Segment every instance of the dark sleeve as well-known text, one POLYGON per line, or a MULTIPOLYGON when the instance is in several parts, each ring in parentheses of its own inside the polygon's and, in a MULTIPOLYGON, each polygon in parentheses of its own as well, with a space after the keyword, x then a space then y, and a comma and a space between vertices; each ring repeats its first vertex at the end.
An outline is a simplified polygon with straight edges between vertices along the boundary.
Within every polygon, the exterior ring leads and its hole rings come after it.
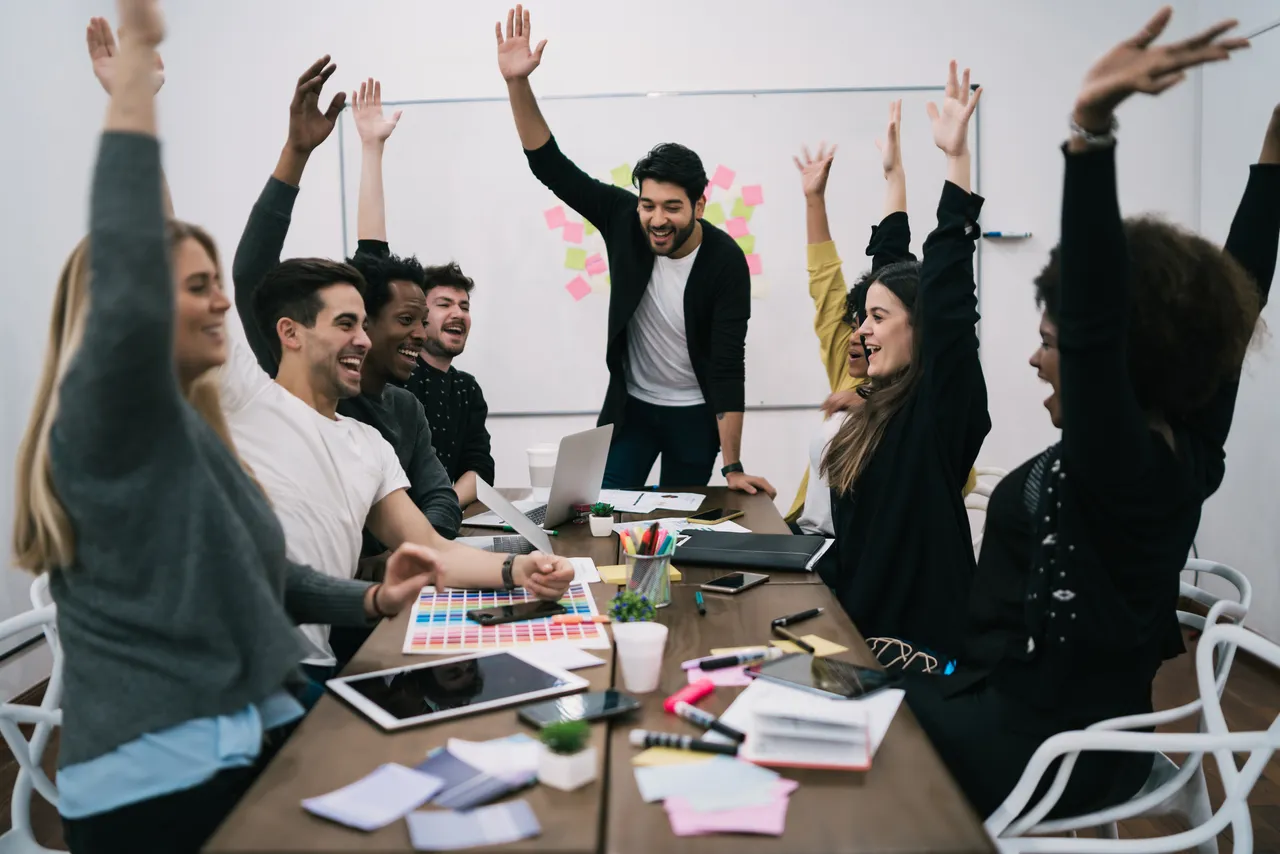
POLYGON ((730 412, 741 412, 745 410, 745 345, 750 315, 750 276, 745 257, 739 248, 735 245, 730 248, 727 262, 720 272, 712 322, 709 385, 710 398, 707 402, 715 413, 730 412))
POLYGON ((1061 234, 1059 304, 1057 308, 1063 457, 1072 474, 1087 478, 1091 494, 1100 497, 1112 487, 1135 482, 1148 468, 1154 448, 1148 421, 1133 392, 1127 357, 1127 332, 1132 312, 1127 245, 1117 195, 1114 146, 1080 153, 1066 152, 1061 234))
POLYGON ((458 469, 461 475, 473 470, 482 479, 492 485, 495 477, 495 465, 491 451, 491 438, 486 425, 488 406, 478 383, 473 380, 470 408, 467 414, 467 421, 459 455, 458 469))
MULTIPOLYGON (((1275 271, 1280 233, 1280 164, 1256 164, 1251 167, 1248 183, 1232 224, 1225 248, 1251 275, 1258 287, 1262 305, 1266 304, 1275 271)), ((1208 403, 1188 419, 1189 425, 1201 437, 1210 453, 1207 489, 1210 495, 1220 486, 1225 470, 1225 455, 1223 450, 1232 423, 1239 386, 1238 379, 1225 383, 1208 403)))
POLYGON ((103 132, 93 178, 90 206, 89 296, 82 341, 60 384, 57 397, 59 409, 52 431, 60 452, 74 459, 74 467, 104 474, 123 474, 135 469, 154 453, 167 434, 182 431, 182 397, 175 374, 173 350, 174 296, 162 199, 159 143, 154 136, 121 132, 103 132))
POLYGON ((879 225, 872 227, 872 234, 866 252, 872 259, 872 271, 874 272, 889 264, 907 260, 915 260, 915 256, 910 251, 910 242, 911 236, 908 216, 905 210, 891 213, 884 217, 879 225))
POLYGON ((430 427, 421 402, 409 392, 396 396, 405 402, 401 407, 404 411, 404 429, 411 430, 414 438, 410 456, 405 467, 410 484, 409 494, 414 503, 437 531, 447 539, 455 539, 461 523, 462 513, 449 476, 433 447, 430 427))
POLYGON ((604 183, 589 176, 565 156, 553 136, 542 146, 534 150, 524 150, 532 172, 551 192, 590 222, 608 239, 612 223, 612 215, 620 209, 635 210, 637 197, 627 190, 604 183))
POLYGON ((364 610, 364 596, 370 586, 368 582, 333 578, 307 567, 289 562, 286 572, 284 607, 290 618, 298 625, 311 624, 343 626, 370 626, 378 621, 369 619, 364 610))
POLYGON ((384 258, 389 257, 391 253, 388 242, 375 239, 359 239, 357 246, 356 255, 369 255, 380 258, 384 258))
POLYGON ((253 310, 253 295, 267 273, 279 264, 298 188, 270 177, 252 209, 234 257, 232 271, 235 293, 235 303, 248 341, 260 365, 268 375, 274 377, 278 368, 277 360, 253 310))

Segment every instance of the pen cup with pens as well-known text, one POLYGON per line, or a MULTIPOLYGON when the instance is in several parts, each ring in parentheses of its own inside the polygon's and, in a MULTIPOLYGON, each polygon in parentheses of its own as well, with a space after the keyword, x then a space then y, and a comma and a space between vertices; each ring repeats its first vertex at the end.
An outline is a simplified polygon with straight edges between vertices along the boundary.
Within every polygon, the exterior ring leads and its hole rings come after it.
POLYGON ((624 532, 621 536, 626 570, 626 588, 644 596, 657 608, 667 607, 671 601, 670 571, 671 559, 675 546, 675 537, 655 524, 648 528, 638 528, 624 532))

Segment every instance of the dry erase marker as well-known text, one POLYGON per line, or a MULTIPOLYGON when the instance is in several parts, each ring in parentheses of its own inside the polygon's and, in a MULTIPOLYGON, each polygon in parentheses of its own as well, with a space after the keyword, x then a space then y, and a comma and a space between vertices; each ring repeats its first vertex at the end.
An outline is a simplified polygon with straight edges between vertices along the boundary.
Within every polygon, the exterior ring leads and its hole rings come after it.
POLYGON ((649 731, 638 729, 632 729, 629 736, 632 747, 663 747, 736 756, 738 751, 738 745, 710 742, 685 735, 649 731))
POLYGON ((701 591, 695 591, 695 605, 700 615, 705 616, 706 614, 706 610, 704 600, 701 591))
POLYGON ((772 621, 770 625, 785 627, 817 616, 823 613, 824 609, 821 607, 816 607, 805 611, 777 618, 772 621))
POLYGON ((746 735, 738 730, 723 723, 713 715, 701 709, 695 707, 685 702, 678 702, 675 706, 673 713, 680 717, 706 729, 710 729, 720 733, 740 743, 746 740, 746 735))
POLYGON ((811 654, 815 652, 815 648, 802 639, 781 626, 773 624, 772 629, 773 633, 790 641, 803 651, 811 654))
POLYGON ((775 647, 721 656, 700 661, 697 666, 703 671, 720 669, 772 660, 779 658, 785 653, 782 649, 775 647))
POLYGON ((990 231, 982 233, 982 237, 987 238, 1014 239, 1024 239, 1032 237, 1032 232, 1015 232, 990 231))

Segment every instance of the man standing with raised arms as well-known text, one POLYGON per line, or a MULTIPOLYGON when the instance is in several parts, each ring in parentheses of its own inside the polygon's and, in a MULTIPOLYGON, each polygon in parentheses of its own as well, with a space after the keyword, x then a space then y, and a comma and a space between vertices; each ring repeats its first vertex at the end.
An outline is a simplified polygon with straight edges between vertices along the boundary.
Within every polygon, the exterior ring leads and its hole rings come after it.
POLYGON ((672 486, 706 485, 718 450, 723 452, 723 472, 730 489, 777 494, 766 479, 745 473, 740 454, 745 392, 745 341, 750 310, 750 280, 744 253, 727 234, 701 222, 707 176, 698 155, 682 145, 663 142, 636 165, 632 178, 640 195, 590 178, 561 152, 539 109, 527 77, 539 66, 545 42, 530 50, 530 14, 520 6, 508 13, 505 39, 500 22, 496 27, 499 68, 506 82, 518 134, 533 174, 563 201, 598 228, 606 242, 612 276, 606 359, 611 378, 598 423, 615 425, 604 481, 607 488, 642 486, 658 456, 662 456, 661 484, 672 486))

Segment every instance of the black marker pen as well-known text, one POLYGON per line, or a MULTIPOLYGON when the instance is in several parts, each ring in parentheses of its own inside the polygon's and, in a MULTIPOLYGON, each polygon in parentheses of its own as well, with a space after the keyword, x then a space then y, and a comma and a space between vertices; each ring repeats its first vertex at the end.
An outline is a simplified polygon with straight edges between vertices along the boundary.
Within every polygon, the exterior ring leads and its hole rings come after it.
POLYGON ((671 733, 655 732, 638 729, 632 729, 629 736, 631 744, 636 747, 663 747, 736 756, 738 749, 738 744, 726 744, 706 741, 689 736, 671 733))

